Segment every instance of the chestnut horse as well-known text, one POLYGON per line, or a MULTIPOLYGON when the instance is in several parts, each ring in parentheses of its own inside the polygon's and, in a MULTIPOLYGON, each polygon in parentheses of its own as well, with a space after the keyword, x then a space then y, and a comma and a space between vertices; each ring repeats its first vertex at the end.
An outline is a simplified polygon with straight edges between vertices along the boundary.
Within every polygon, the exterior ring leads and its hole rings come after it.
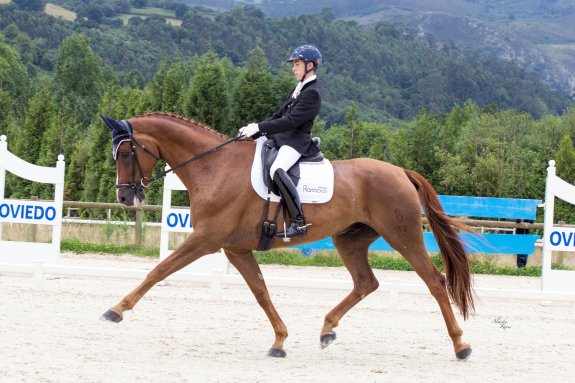
MULTIPOLYGON (((157 283, 201 257, 223 249, 230 262, 241 274, 270 321, 276 336, 268 356, 285 357, 284 342, 289 333, 271 300, 261 272, 252 252, 258 245, 262 224, 262 214, 265 201, 257 195, 250 183, 250 175, 256 144, 251 140, 232 140, 199 123, 166 113, 150 113, 119 122, 103 115, 104 120, 115 136, 118 201, 127 205, 141 204, 155 164, 161 159, 173 168, 189 192, 190 214, 195 229, 172 254, 157 265, 136 288, 103 315, 104 320, 120 322, 125 311, 131 309, 157 283)), ((312 223, 306 237, 293 237, 290 246, 317 241, 330 235, 353 281, 353 290, 326 315, 320 334, 320 344, 324 348, 336 339, 334 329, 345 314, 379 285, 368 262, 368 247, 380 236, 408 260, 438 303, 458 359, 466 359, 471 353, 470 345, 462 341, 462 332, 452 311, 451 302, 456 305, 465 320, 474 310, 472 286, 468 256, 455 229, 466 229, 444 213, 434 189, 426 179, 418 173, 376 160, 362 158, 333 162, 335 181, 333 198, 325 204, 305 204, 306 221, 312 223), (440 249, 445 270, 445 276, 434 266, 424 246, 421 211, 422 205, 440 249)), ((287 246, 278 238, 273 247, 287 246)), ((278 222, 282 222, 284 214, 280 214, 278 222)))

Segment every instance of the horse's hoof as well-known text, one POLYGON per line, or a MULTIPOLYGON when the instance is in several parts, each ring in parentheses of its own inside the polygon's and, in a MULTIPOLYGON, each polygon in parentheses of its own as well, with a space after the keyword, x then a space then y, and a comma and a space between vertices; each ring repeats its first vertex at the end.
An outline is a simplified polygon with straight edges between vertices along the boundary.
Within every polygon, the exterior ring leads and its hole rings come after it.
POLYGON ((322 349, 328 346, 335 341, 336 337, 336 333, 332 331, 320 336, 320 341, 321 347, 322 349))
POLYGON ((113 322, 117 323, 121 322, 123 318, 122 317, 121 315, 111 310, 107 310, 100 318, 101 320, 113 322))
POLYGON ((276 348, 271 348, 268 352, 268 356, 276 358, 284 358, 286 357, 286 353, 284 350, 276 348))
POLYGON ((472 351, 471 347, 466 349, 464 349, 458 352, 456 352, 456 357, 460 360, 466 360, 470 355, 472 351))

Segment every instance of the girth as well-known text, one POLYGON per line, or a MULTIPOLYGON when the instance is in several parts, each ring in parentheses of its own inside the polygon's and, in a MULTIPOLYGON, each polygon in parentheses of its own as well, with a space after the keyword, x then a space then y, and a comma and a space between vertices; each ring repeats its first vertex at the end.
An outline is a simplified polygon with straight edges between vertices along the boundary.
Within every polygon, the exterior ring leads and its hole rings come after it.
MULTIPOLYGON (((279 149, 276 142, 272 139, 268 139, 263 144, 261 152, 262 160, 262 167, 264 184, 266 185, 268 189, 277 195, 279 195, 279 193, 269 174, 272 165, 277 157, 279 149)), ((300 169, 299 164, 302 162, 321 162, 325 159, 321 151, 315 155, 307 157, 303 155, 287 172, 296 187, 300 178, 300 169)), ((312 141, 319 149, 321 141, 319 137, 313 137, 312 141)))

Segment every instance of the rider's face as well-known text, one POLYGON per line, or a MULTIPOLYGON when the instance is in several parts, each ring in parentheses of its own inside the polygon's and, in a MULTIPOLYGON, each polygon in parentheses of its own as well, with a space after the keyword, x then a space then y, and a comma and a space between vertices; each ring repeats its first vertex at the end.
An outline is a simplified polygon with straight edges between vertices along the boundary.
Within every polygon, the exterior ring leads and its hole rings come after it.
MULTIPOLYGON (((304 78, 309 74, 312 74, 312 72, 305 73, 305 65, 306 65, 303 61, 299 60, 295 60, 292 64, 292 71, 298 81, 303 81, 304 78)), ((313 63, 308 63, 308 65, 313 66, 313 63)))

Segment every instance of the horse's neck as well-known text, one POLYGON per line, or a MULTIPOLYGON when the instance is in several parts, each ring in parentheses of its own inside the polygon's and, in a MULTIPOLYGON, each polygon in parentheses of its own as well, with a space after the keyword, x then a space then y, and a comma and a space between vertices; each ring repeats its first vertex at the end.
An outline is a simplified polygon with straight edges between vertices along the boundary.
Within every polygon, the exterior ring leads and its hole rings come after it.
POLYGON ((180 123, 175 121, 162 119, 157 129, 150 129, 147 133, 153 136, 157 142, 160 152, 160 157, 166 161, 170 167, 174 167, 185 161, 200 155, 223 142, 224 138, 199 125, 180 123))

